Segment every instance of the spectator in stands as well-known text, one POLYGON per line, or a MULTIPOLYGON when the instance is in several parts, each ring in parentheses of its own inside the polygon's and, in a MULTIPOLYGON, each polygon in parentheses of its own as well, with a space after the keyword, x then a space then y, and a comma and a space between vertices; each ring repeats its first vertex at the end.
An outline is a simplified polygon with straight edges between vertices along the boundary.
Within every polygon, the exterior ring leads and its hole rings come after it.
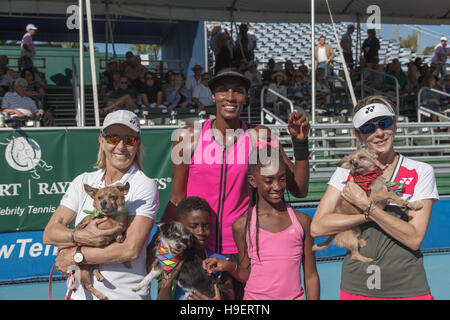
POLYGON ((303 100, 304 95, 308 93, 309 91, 308 83, 303 78, 303 76, 301 72, 297 70, 294 74, 294 79, 290 86, 289 86, 287 90, 287 94, 288 98, 293 100, 299 103, 303 100))
POLYGON ((251 26, 248 22, 245 22, 245 23, 247 27, 248 44, 249 57, 250 59, 248 60, 252 61, 256 59, 255 58, 254 51, 257 50, 257 37, 253 32, 249 31, 251 26))
POLYGON ((316 95, 319 101, 323 103, 328 103, 330 102, 330 98, 331 90, 327 80, 325 78, 325 73, 324 69, 320 68, 318 68, 316 72, 316 87, 315 85, 316 95))
POLYGON ((411 62, 408 63, 407 82, 408 82, 408 90, 412 92, 417 92, 419 88, 418 78, 417 67, 415 63, 411 61, 411 62))
MULTIPOLYGON (((438 112, 443 112, 440 100, 442 96, 438 93, 430 90, 424 89, 421 95, 421 99, 424 107, 432 110, 438 112)), ((436 79, 432 76, 428 76, 424 81, 423 86, 441 91, 444 89, 437 83, 436 79)), ((431 114, 431 118, 433 122, 439 121, 437 115, 431 114)), ((440 131, 437 127, 436 133, 440 131)))
POLYGON ((120 83, 121 73, 117 70, 113 72, 112 82, 108 84, 107 89, 106 87, 107 95, 108 96, 113 92, 119 89, 120 87, 120 83))
POLYGON ((158 107, 159 108, 167 108, 163 103, 164 99, 164 94, 161 86, 157 80, 156 76, 154 73, 147 71, 144 77, 145 81, 145 85, 141 86, 139 91, 141 95, 142 101, 146 109, 158 107))
MULTIPOLYGON (((399 62, 393 62, 390 67, 390 72, 389 70, 388 74, 393 76, 397 79, 399 87, 399 91, 402 92, 404 91, 407 85, 407 78, 405 74, 402 70, 401 65, 399 62)), ((396 88, 396 84, 394 79, 391 77, 385 76, 383 83, 383 88, 389 90, 387 91, 391 91, 391 90, 395 92, 396 88)))
POLYGON ((132 84, 140 93, 143 90, 146 85, 146 81, 145 77, 147 70, 142 64, 141 64, 136 67, 138 78, 133 81, 132 84))
POLYGON ((350 72, 351 78, 353 83, 357 83, 357 86, 361 78, 361 73, 364 73, 364 70, 367 70, 369 67, 364 57, 362 56, 361 55, 359 65, 354 69, 350 72))
MULTIPOLYGON (((287 79, 285 73, 281 71, 277 71, 279 72, 274 73, 272 77, 274 81, 269 85, 269 89, 271 89, 284 96, 287 97, 287 87, 285 84, 287 79)), ((267 95, 266 100, 267 103, 274 103, 278 101, 279 99, 277 96, 269 92, 267 95)))
POLYGON ((44 108, 44 98, 46 93, 44 88, 40 82, 35 80, 35 75, 32 69, 23 69, 21 73, 21 77, 27 80, 27 86, 26 95, 34 100, 38 108, 44 108))
POLYGON ((190 92, 191 96, 192 96, 194 88, 202 82, 202 77, 203 67, 199 62, 195 63, 192 69, 192 70, 194 73, 195 74, 187 78, 185 86, 190 92))
POLYGON ((274 59, 270 58, 267 65, 268 67, 267 69, 263 71, 262 76, 264 84, 268 85, 272 80, 272 77, 275 72, 275 63, 274 59))
POLYGON ((286 76, 286 82, 287 84, 291 84, 292 83, 295 70, 294 67, 292 60, 286 60, 284 67, 284 72, 286 76))
POLYGON ((334 51, 330 45, 326 44, 326 37, 322 35, 319 39, 319 42, 317 46, 315 46, 315 71, 319 68, 324 69, 325 74, 325 78, 328 78, 331 74, 331 69, 333 69, 333 60, 335 56, 334 51))
POLYGON ((257 61, 251 61, 250 63, 249 61, 249 66, 247 71, 244 74, 245 77, 250 80, 251 84, 250 89, 253 87, 261 86, 263 84, 262 77, 261 73, 257 70, 257 65, 258 65, 257 61))
POLYGON ((242 58, 246 60, 246 61, 250 61, 254 60, 254 50, 256 47, 256 41, 253 37, 248 35, 248 25, 242 22, 239 27, 239 32, 234 46, 233 55, 235 60, 240 62, 242 58))
POLYGON ((232 53, 232 49, 229 45, 229 43, 227 39, 223 37, 218 37, 216 41, 216 48, 218 53, 217 53, 215 61, 215 74, 217 74, 221 69, 228 68, 232 67, 233 63, 232 53))
POLYGON ((13 78, 8 74, 7 73, 7 67, 4 65, 0 65, 0 97, 3 97, 6 92, 11 91, 13 84, 13 78))
POLYGON ((215 102, 212 98, 212 93, 208 85, 208 81, 211 79, 211 75, 206 72, 202 74, 202 79, 201 83, 194 88, 192 99, 193 103, 199 108, 202 109, 206 107, 211 107, 215 106, 215 102))
POLYGON ((447 39, 444 35, 441 39, 440 43, 435 46, 434 50, 434 54, 432 58, 432 62, 436 64, 438 76, 441 75, 443 79, 444 78, 446 73, 446 67, 447 69, 446 63, 447 59, 450 55, 450 46, 447 42, 447 39))
POLYGON ((302 64, 301 66, 300 64, 298 71, 302 74, 304 82, 305 81, 310 82, 310 76, 308 68, 306 65, 302 64))
POLYGON ((184 84, 184 80, 181 74, 174 74, 174 84, 166 90, 165 94, 166 100, 166 104, 168 105, 168 109, 171 110, 178 107, 181 108, 186 108, 190 106, 192 102, 192 96, 190 91, 184 84))
POLYGON ((107 87, 108 85, 114 81, 113 78, 114 71, 115 72, 119 70, 119 67, 117 61, 114 60, 107 63, 106 69, 103 73, 103 75, 102 84, 107 87))
POLYGON ((367 63, 371 63, 373 58, 377 57, 378 59, 378 52, 380 48, 380 44, 379 40, 376 36, 376 32, 375 29, 369 29, 368 28, 367 33, 368 38, 364 40, 362 47, 362 51, 367 63))
POLYGON ((249 65, 247 61, 243 58, 239 61, 238 70, 239 72, 243 74, 245 74, 245 73, 248 69, 248 65, 249 65))
POLYGON ((21 48, 21 57, 25 56, 30 57, 31 60, 35 55, 35 49, 34 44, 32 38, 33 34, 34 36, 38 28, 32 24, 28 24, 26 27, 26 31, 27 31, 23 36, 20 48, 21 48))
POLYGON ((19 73, 16 77, 20 77, 20 73, 25 69, 30 69, 34 72, 35 80, 36 81, 40 82, 45 88, 46 84, 43 78, 41 77, 39 72, 37 68, 34 67, 32 62, 31 58, 27 56, 22 56, 18 61, 18 69, 19 73))
POLYGON ((134 87, 129 84, 129 79, 124 75, 120 75, 120 81, 119 88, 111 93, 107 100, 107 106, 100 110, 101 115, 105 115, 113 111, 121 109, 126 109, 132 111, 137 108, 137 101, 139 93, 134 87))
POLYGON ((18 77, 18 74, 15 73, 14 70, 13 70, 8 67, 9 61, 8 57, 5 55, 1 55, 0 58, 0 65, 5 67, 6 69, 6 74, 10 76, 10 77, 14 79, 18 77))
POLYGON ((384 80, 385 75, 379 63, 379 59, 380 58, 376 57, 372 59, 371 67, 364 72, 364 79, 366 80, 366 84, 371 87, 375 89, 380 90, 382 87, 384 80), (379 72, 374 72, 377 71, 379 72))
POLYGON ((137 70, 139 66, 142 66, 140 56, 133 56, 131 59, 131 63, 127 65, 127 66, 124 71, 124 75, 129 79, 131 84, 139 77, 138 72, 137 70))
POLYGON ((248 93, 249 104, 252 105, 256 104, 260 102, 260 98, 261 88, 263 84, 262 76, 261 74, 257 69, 257 65, 258 65, 257 61, 251 61, 248 65, 248 69, 244 74, 245 77, 250 80, 251 84, 248 93))
POLYGON ((215 58, 216 61, 220 52, 220 48, 217 45, 217 41, 220 39, 224 39, 227 46, 229 47, 229 44, 231 40, 231 35, 228 29, 226 28, 225 27, 223 33, 222 31, 220 23, 214 23, 212 27, 210 41, 210 46, 211 50, 213 50, 215 58))
POLYGON ((44 113, 44 109, 40 108, 38 109, 34 100, 27 96, 26 93, 28 84, 27 80, 21 78, 17 78, 14 83, 14 92, 7 92, 2 100, 2 104, 1 111, 8 114, 13 115, 20 118, 26 118, 24 117, 32 118, 35 116, 42 116, 44 113))
POLYGON ((173 82, 175 73, 174 74, 173 70, 168 70, 165 75, 165 81, 162 85, 163 92, 170 87, 173 86, 173 82))
POLYGON ((416 59, 415 57, 414 63, 416 66, 418 70, 422 67, 422 62, 423 64, 422 58, 418 57, 416 59))
POLYGON ((128 66, 133 64, 132 63, 134 54, 130 51, 126 52, 126 60, 123 62, 122 63, 120 67, 120 72, 122 72, 123 73, 128 66))
MULTIPOLYGON (((442 90, 448 94, 450 94, 450 74, 446 74, 446 76, 445 76, 442 90)), ((445 95, 442 99, 442 103, 444 110, 448 108, 450 108, 450 97, 446 96, 445 95)))
POLYGON ((342 37, 340 43, 340 45, 342 48, 345 61, 350 69, 353 69, 354 59, 353 61, 352 46, 352 40, 351 35, 354 31, 355 29, 354 25, 351 24, 347 26, 347 31, 342 37))

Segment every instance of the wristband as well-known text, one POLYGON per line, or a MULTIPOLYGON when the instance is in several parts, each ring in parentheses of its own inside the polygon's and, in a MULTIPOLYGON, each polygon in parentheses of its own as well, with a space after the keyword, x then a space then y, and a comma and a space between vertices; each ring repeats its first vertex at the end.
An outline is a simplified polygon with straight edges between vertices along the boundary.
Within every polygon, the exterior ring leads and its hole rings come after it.
POLYGON ((292 139, 293 148, 295 160, 305 160, 309 158, 308 139, 307 137, 306 139, 302 140, 292 139))

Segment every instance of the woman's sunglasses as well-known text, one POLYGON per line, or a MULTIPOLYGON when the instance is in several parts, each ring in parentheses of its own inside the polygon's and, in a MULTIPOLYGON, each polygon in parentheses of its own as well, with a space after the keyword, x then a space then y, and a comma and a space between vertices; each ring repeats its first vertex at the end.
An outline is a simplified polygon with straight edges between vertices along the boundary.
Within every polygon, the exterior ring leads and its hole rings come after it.
POLYGON ((132 136, 128 136, 110 135, 106 135, 102 134, 103 138, 105 139, 108 144, 117 145, 119 144, 122 139, 124 144, 124 145, 128 147, 135 146, 137 142, 140 138, 132 136))
POLYGON ((368 124, 362 126, 358 129, 361 133, 365 134, 369 134, 373 133, 376 129, 376 125, 377 126, 381 129, 386 129, 392 126, 394 121, 392 117, 388 117, 383 119, 382 119, 377 122, 368 123, 368 124))

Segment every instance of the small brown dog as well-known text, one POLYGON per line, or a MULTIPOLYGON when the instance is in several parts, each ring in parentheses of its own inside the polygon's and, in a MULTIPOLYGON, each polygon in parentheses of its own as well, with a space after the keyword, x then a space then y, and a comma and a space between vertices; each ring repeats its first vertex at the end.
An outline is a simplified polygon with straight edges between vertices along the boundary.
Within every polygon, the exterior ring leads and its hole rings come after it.
MULTIPOLYGON (((90 215, 86 217, 76 226, 76 229, 82 229, 92 220, 98 218, 106 217, 109 218, 96 226, 101 230, 108 230, 120 226, 119 231, 115 234, 114 239, 115 241, 120 243, 124 241, 124 233, 127 227, 127 215, 125 211, 125 196, 128 192, 130 186, 128 182, 124 186, 110 187, 101 188, 101 189, 94 188, 84 183, 84 188, 87 194, 94 200, 93 205, 95 209, 94 212, 84 211, 90 215)), ((85 289, 89 291, 99 299, 102 300, 108 299, 104 294, 94 288, 91 281, 90 268, 98 281, 104 281, 104 277, 100 274, 98 265, 92 265, 80 264, 80 281, 83 285, 85 289)), ((124 264, 127 268, 131 267, 130 262, 125 262, 124 264)))
MULTIPOLYGON (((394 193, 388 191, 385 180, 382 175, 381 165, 377 159, 377 152, 361 149, 345 157, 335 165, 343 168, 351 170, 351 175, 357 183, 361 181, 362 185, 365 185, 364 189, 373 205, 377 205, 383 209, 389 201, 412 210, 420 210, 423 206, 420 201, 410 202, 404 200, 394 193), (372 179, 366 177, 372 174, 372 179)), ((359 248, 365 247, 366 243, 364 239, 358 239, 362 232, 358 226, 350 230, 341 232, 331 236, 323 243, 314 245, 312 249, 316 251, 324 249, 334 240, 336 245, 350 250, 352 255, 352 259, 364 262, 371 262, 373 259, 364 256, 359 253, 359 248)), ((362 210, 349 202, 341 196, 336 205, 336 213, 350 215, 357 214, 361 214, 362 210)))

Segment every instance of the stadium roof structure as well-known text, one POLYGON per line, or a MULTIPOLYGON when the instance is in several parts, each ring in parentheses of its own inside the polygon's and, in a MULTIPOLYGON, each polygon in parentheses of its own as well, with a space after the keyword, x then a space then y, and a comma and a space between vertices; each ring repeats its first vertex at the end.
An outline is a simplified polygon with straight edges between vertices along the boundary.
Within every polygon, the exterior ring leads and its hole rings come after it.
MULTIPOLYGON (((233 21, 268 22, 309 22, 311 17, 311 1, 305 0, 188 0, 91 0, 92 12, 95 15, 111 14, 152 19, 203 21, 233 21)), ((433 25, 450 24, 450 9, 448 5, 448 0, 432 0, 428 1, 418 0, 328 0, 336 22, 343 21, 356 21, 356 17, 360 18, 362 22, 370 16, 366 9, 372 5, 377 5, 381 11, 381 23, 404 24, 429 24, 433 25)), ((68 6, 76 3, 76 1, 58 0, 8 0, 3 2, 1 11, 5 13, 36 14, 60 14, 65 13, 68 6)), ((315 0, 315 17, 316 23, 330 23, 326 0, 315 0)))

